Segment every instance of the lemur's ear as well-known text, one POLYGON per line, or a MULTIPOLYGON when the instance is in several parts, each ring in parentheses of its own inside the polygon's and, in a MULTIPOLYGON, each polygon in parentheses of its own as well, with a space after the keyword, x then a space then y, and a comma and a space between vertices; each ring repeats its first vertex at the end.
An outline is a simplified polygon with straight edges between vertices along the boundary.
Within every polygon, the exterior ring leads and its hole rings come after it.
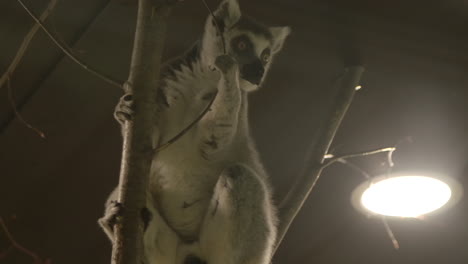
POLYGON ((290 27, 269 27, 271 34, 272 32, 273 40, 272 49, 272 53, 276 53, 277 52, 281 49, 286 38, 290 33, 291 31, 290 27))
POLYGON ((222 31, 224 31, 224 29, 229 28, 235 24, 236 23, 237 23, 241 16, 240 8, 239 7, 238 0, 226 0, 222 1, 218 8, 214 13, 214 14, 217 19, 218 24, 222 31))

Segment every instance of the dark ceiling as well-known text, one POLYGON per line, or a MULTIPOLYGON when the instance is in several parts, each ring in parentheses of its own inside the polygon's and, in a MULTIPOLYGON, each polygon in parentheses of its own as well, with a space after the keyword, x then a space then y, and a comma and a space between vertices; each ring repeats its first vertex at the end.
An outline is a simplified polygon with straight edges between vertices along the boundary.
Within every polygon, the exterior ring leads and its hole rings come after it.
MULTIPOLYGON (((270 25, 291 25, 293 32, 275 63, 263 88, 251 96, 251 125, 264 163, 272 177, 277 202, 284 196, 302 165, 305 152, 319 123, 328 109, 334 93, 331 82, 343 68, 343 61, 362 62, 367 67, 361 82, 363 87, 357 94, 332 147, 334 153, 346 153, 399 144, 394 156, 397 169, 417 169, 440 173, 458 180, 467 189, 468 147, 466 108, 468 100, 468 3, 460 0, 429 1, 263 0, 252 1, 240 0, 242 11, 270 25)), ((0 88, 0 212, 18 242, 42 255, 51 258, 53 264, 110 263, 110 245, 95 221, 101 216, 105 199, 118 180, 121 142, 119 129, 111 114, 121 92, 82 69, 67 58, 40 31, 33 41, 23 61, 13 76, 11 85, 19 111, 26 120, 46 133, 47 139, 43 140, 16 118, 8 99, 6 86, 0 88)), ((450 210, 422 219, 390 219, 389 223, 402 248, 395 251, 380 219, 370 219, 354 210, 350 204, 350 193, 362 180, 361 175, 340 164, 326 170, 274 258, 274 263, 314 263, 339 264, 343 263, 456 264, 468 263, 468 198, 464 198, 450 210)), ((127 76, 137 7, 116 1, 100 0, 60 0, 47 26, 81 58, 101 71, 122 80, 127 76)), ((200 1, 186 1, 175 8, 170 20, 166 58, 180 53, 200 36, 207 12, 200 1)), ((5 70, 33 22, 15 0, 2 0, 0 4, 0 72, 5 70)), ((355 160, 357 164, 373 175, 383 172, 384 155, 355 160)), ((33 263, 28 257, 12 251, 0 263, 33 263)), ((45 0, 25 1, 37 14, 48 4, 45 0)), ((8 247, 5 234, 0 231, 0 252, 8 247)), ((214 8, 218 1, 207 1, 214 8)))

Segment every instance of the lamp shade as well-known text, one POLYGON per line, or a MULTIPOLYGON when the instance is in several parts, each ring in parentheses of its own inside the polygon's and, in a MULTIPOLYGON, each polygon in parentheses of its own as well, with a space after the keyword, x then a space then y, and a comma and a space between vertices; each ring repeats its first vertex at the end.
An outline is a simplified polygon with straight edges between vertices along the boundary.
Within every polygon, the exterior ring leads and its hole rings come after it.
POLYGON ((455 203, 461 195, 461 187, 453 180, 431 177, 415 174, 399 174, 401 175, 387 176, 388 175, 372 178, 371 182, 367 181, 358 186, 354 191, 352 197, 352 203, 358 209, 368 214, 401 217, 418 217, 435 211, 441 208, 455 203))

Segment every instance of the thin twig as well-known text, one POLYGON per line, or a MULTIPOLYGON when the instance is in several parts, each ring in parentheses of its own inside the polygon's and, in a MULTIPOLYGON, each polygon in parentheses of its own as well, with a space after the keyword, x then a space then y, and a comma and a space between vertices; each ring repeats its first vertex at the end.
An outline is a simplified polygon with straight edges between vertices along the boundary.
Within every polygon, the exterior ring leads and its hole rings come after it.
POLYGON ((327 153, 326 157, 330 157, 321 167, 325 168, 332 164, 341 160, 345 160, 347 159, 366 156, 387 152, 389 153, 389 163, 390 167, 394 165, 391 159, 391 152, 392 154, 394 150, 395 152, 395 147, 385 147, 387 148, 383 148, 357 153, 348 154, 337 156, 332 155, 327 153))
POLYGON ((399 243, 390 227, 385 216, 383 216, 382 219, 382 221, 384 225, 386 231, 393 245, 394 249, 398 250, 400 247, 399 243))
MULTIPOLYGON (((388 152, 387 163, 388 161, 389 172, 394 165, 392 158, 392 153, 395 151, 396 147, 392 148, 384 148, 376 150, 361 153, 346 155, 339 157, 333 158, 333 162, 328 162, 330 163, 325 164, 323 168, 330 165, 335 162, 339 162, 348 166, 353 169, 357 171, 368 180, 370 186, 372 182, 372 178, 369 173, 364 170, 358 166, 348 161, 346 157, 354 157, 365 156, 384 152, 388 152)), ((399 243, 389 225, 385 216, 383 215, 381 219, 384 225, 387 234, 393 245, 394 249, 398 250, 400 248, 399 243)), ((334 157, 330 153, 325 156, 334 157)))
POLYGON ((393 150, 388 151, 387 157, 387 161, 390 169, 391 168, 394 166, 393 157, 393 153, 396 149, 396 147, 394 147, 393 150))
POLYGON ((84 51, 82 50, 76 50, 70 46, 68 44, 59 31, 57 30, 56 23, 54 15, 51 15, 48 20, 48 25, 49 23, 50 27, 49 31, 53 32, 53 34, 59 43, 66 49, 71 53, 76 56, 79 54, 84 54, 84 51))
POLYGON ((36 253, 24 247, 17 242, 9 231, 2 217, 0 217, 0 227, 2 228, 13 247, 22 252, 28 255, 32 258, 34 259, 34 263, 39 263, 37 264, 43 263, 47 263, 41 259, 36 253))
MULTIPOLYGON (((384 152, 388 152, 387 158, 388 166, 389 173, 394 165, 394 163, 392 159, 392 155, 396 148, 397 147, 391 147, 385 148, 360 153, 345 155, 339 157, 335 157, 323 166, 324 168, 330 165, 335 162, 339 162, 344 164, 348 166, 361 173, 368 181, 370 186, 372 182, 372 178, 369 173, 365 171, 358 166, 348 161, 347 159, 356 157, 365 156, 376 154, 384 152)), ((400 248, 399 243, 389 225, 385 216, 382 216, 382 221, 384 225, 386 232, 393 245, 394 249, 398 250, 400 248)), ((332 157, 334 155, 326 154, 332 157)))
MULTIPOLYGON (((400 248, 399 243, 394 234, 390 226, 387 221, 387 218, 383 215, 381 219, 382 221, 384 226, 387 234, 392 243, 393 247, 397 250, 400 248)), ((345 164, 348 166, 357 171, 368 180, 369 186, 372 184, 372 178, 369 173, 368 173, 364 170, 358 166, 352 163, 345 159, 339 159, 335 161, 345 164)), ((392 158, 390 153, 393 153, 394 149, 389 152, 388 160, 389 170, 393 167, 393 163, 392 158)))
POLYGON ((336 161, 339 162, 345 165, 346 165, 354 170, 358 172, 364 177, 369 180, 372 178, 369 173, 368 173, 358 166, 356 164, 352 163, 345 159, 340 159, 336 161))
POLYGON ((200 121, 210 109, 217 95, 217 92, 216 92, 207 106, 197 118, 192 121, 189 125, 165 143, 161 145, 154 150, 154 152, 158 152, 163 150, 176 141, 189 131, 192 127, 200 121))
POLYGON ((22 116, 17 109, 17 106, 14 99, 12 88, 10 82, 10 78, 7 78, 7 82, 8 96, 9 101, 15 114, 18 119, 22 123, 27 127, 32 130, 36 132, 41 138, 46 139, 45 133, 39 129, 35 127, 26 121, 22 116))
MULTIPOLYGON (((14 98, 10 80, 11 76, 14 72, 21 61, 30 43, 40 27, 39 23, 35 23, 31 28, 24 38, 14 58, 9 66, 5 72, 0 78, 0 89, 7 81, 8 97, 9 101, 16 116, 25 126, 31 129, 37 133, 41 138, 45 139, 45 134, 41 131, 27 122, 18 111, 14 98)), ((55 6, 58 0, 51 0, 46 8, 40 16, 39 21, 45 21, 55 6)))
POLYGON ((122 88, 122 82, 114 79, 102 73, 91 67, 78 58, 62 45, 45 26, 32 12, 24 3, 22 0, 17 0, 19 3, 31 17, 40 27, 58 48, 64 52, 69 58, 80 66, 87 71, 91 73, 112 85, 122 88))
MULTIPOLYGON (((39 23, 35 23, 31 28, 24 38, 14 58, 9 66, 5 72, 0 78, 0 89, 4 85, 7 80, 14 72, 21 61, 31 41, 37 32, 40 27, 39 23)), ((51 0, 46 8, 40 16, 39 21, 45 21, 55 6, 58 0, 51 0)))

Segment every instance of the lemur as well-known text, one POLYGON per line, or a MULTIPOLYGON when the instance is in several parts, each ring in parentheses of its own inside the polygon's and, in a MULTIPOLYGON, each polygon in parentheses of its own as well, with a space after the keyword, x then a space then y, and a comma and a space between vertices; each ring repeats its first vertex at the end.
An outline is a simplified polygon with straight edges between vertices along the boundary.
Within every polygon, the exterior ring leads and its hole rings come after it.
MULTIPOLYGON (((147 207, 152 216, 144 233, 145 260, 147 264, 269 264, 275 243, 277 218, 272 200, 268 177, 261 162, 249 130, 247 94, 260 88, 274 56, 280 50, 290 31, 289 27, 267 27, 240 13, 238 0, 223 0, 212 16, 208 16, 202 38, 183 56, 167 63, 162 71, 155 113, 161 142, 165 142, 182 130, 197 117, 216 95, 210 109, 197 124, 179 139, 155 155, 151 169, 148 190, 147 207)), ((113 225, 117 208, 113 205, 117 195, 116 189, 107 200, 105 216, 98 221, 113 242, 113 225)), ((122 97, 116 108, 115 117, 120 123, 131 122, 132 113, 132 96, 127 94, 122 97)))

